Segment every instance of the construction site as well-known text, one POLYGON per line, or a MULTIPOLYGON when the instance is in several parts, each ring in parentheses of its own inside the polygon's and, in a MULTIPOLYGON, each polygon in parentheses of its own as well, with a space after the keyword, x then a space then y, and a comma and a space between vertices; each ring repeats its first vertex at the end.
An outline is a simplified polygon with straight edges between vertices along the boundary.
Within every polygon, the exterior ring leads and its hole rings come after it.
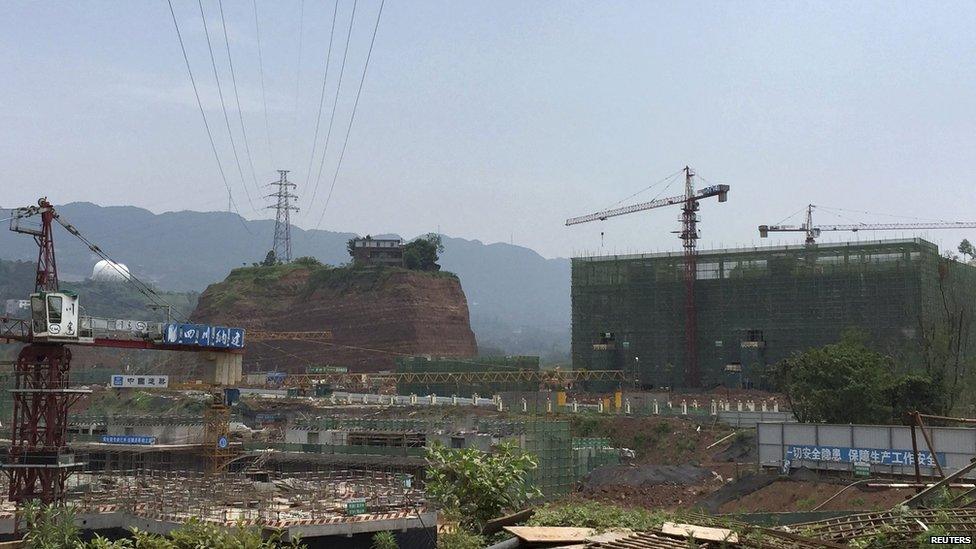
POLYGON ((111 8, 14 2, 1 24, 8 47, 1 154, 13 183, 0 194, 0 321, 0 548, 439 549, 877 549, 976 545, 976 254, 968 213, 972 101, 968 90, 972 16, 927 7, 907 15, 890 6, 763 4, 751 7, 645 3, 615 6, 538 3, 403 3, 384 12, 387 2, 167 2, 154 6, 118 3, 111 8))
MULTIPOLYGON (((819 245, 811 211, 804 226, 763 226, 760 231, 792 230, 808 234, 804 245, 732 250, 696 250, 698 199, 728 195, 728 185, 695 190, 693 171, 685 169, 687 194, 567 221, 572 224, 670 205, 682 206, 684 253, 574 258, 572 265, 572 365, 552 367, 531 356, 420 356, 383 349, 381 342, 341 339, 347 316, 325 316, 333 323, 311 332, 300 319, 272 325, 252 316, 233 328, 219 324, 221 310, 240 309, 258 286, 215 285, 200 297, 207 316, 158 322, 85 316, 83 295, 60 289, 53 241, 57 225, 98 254, 101 250, 45 201, 14 211, 11 230, 35 237, 39 252, 29 317, 2 317, 0 337, 20 347, 0 403, 11 436, 2 442, 6 454, 0 529, 11 540, 22 536, 21 506, 33 501, 71 507, 80 528, 92 534, 124 539, 132 529, 164 535, 197 521, 226 528, 252 527, 283 542, 300 539, 308 547, 370 547, 376 534, 391 531, 400 547, 430 547, 455 525, 426 491, 432 449, 472 450, 488 456, 509 444, 536 461, 525 480, 536 495, 532 505, 610 504, 694 515, 693 531, 757 532, 811 546, 831 546, 847 522, 808 523, 799 538, 784 525, 901 505, 906 499, 922 510, 932 490, 945 485, 963 518, 972 501, 973 429, 925 426, 918 412, 912 427, 824 426, 809 434, 770 377, 771 368, 796 352, 836 342, 848 328, 864 330, 873 349, 910 354, 950 308, 966 319, 976 293, 976 267, 941 256, 936 246, 919 238, 819 245), (84 353, 134 349, 162 358, 139 373, 72 366, 72 348, 84 353), (876 480, 840 497, 851 474, 876 480), (316 356, 316 346, 354 351, 343 364, 342 353, 316 356), (379 353, 394 369, 376 371, 369 354, 379 353), (266 371, 269 352, 291 367, 266 371), (723 514, 746 512, 746 522, 717 522, 723 514), (248 348, 263 346, 262 359, 248 358, 248 348)), ((337 272, 287 264, 270 272, 293 280, 307 269, 307 289, 292 290, 308 302, 337 278, 337 272)), ((532 545, 543 540, 518 529, 531 512, 505 521, 512 542, 532 545)), ((121 282, 137 285, 158 309, 166 306, 150 288, 128 273, 121 282)), ((665 547, 683 534, 664 528, 648 547, 665 547)), ((374 294, 386 268, 366 265, 374 294)), ((561 541, 603 543, 585 529, 561 541)), ((960 519, 952 526, 962 532, 976 531, 976 523, 960 519)), ((290 236, 279 230, 275 245, 287 251, 290 236)), ((892 524, 883 516, 866 520, 885 531, 892 524)), ((346 287, 362 276, 353 271, 337 279, 346 287)), ((233 275, 253 285, 250 271, 233 275)), ((279 195, 289 189, 282 171, 279 195)), ((970 332, 957 345, 968 348, 970 332)))

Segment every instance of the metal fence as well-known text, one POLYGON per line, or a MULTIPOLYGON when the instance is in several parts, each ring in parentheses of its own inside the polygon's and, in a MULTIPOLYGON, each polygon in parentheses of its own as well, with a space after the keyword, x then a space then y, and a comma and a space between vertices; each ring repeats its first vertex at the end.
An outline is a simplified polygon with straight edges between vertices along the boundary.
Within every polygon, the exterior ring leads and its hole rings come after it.
POLYGON ((683 400, 679 401, 657 400, 638 393, 623 393, 620 408, 616 408, 612 397, 597 403, 580 403, 573 400, 561 405, 555 393, 540 391, 526 392, 509 392, 494 395, 490 398, 428 395, 388 395, 336 392, 325 399, 334 405, 355 405, 370 404, 396 406, 476 406, 510 411, 532 415, 545 414, 601 413, 634 416, 663 416, 696 420, 702 422, 716 420, 737 428, 751 428, 761 422, 794 422, 795 418, 790 411, 780 410, 775 403, 768 406, 766 402, 713 400, 700 402, 683 400))
MULTIPOLYGON (((912 443, 911 428, 907 426, 862 425, 806 424, 777 422, 757 424, 757 441, 760 466, 781 469, 804 467, 818 470, 841 471, 855 471, 858 466, 873 473, 899 475, 914 475, 916 459, 912 443)), ((935 461, 939 463, 947 474, 955 471, 970 463, 976 454, 976 429, 956 427, 926 427, 936 454, 932 455, 920 430, 916 430, 919 470, 924 475, 937 475, 935 461)))

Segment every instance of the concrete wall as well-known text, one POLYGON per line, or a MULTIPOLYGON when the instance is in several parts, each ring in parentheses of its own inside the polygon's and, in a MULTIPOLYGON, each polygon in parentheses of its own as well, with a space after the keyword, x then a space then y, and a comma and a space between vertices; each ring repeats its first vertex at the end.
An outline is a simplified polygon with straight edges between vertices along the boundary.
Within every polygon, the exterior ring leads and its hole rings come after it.
MULTIPOLYGON (((872 456, 870 469, 874 473, 914 475, 914 467, 911 456, 907 460, 903 453, 912 451, 911 428, 906 426, 779 423, 758 423, 757 428, 757 440, 760 466, 780 469, 784 467, 784 461, 789 461, 789 468, 804 467, 821 470, 852 471, 854 466, 843 457, 844 461, 817 459, 794 459, 789 449, 794 447, 845 448, 879 450, 891 453, 902 452, 900 458, 889 458, 905 463, 900 465, 876 463, 872 456)), ((937 455, 944 454, 944 470, 947 474, 966 466, 976 454, 976 428, 931 427, 926 429, 933 443, 937 455)), ((920 430, 916 429, 917 445, 920 452, 928 453, 928 447, 920 430)), ((920 463, 920 470, 923 475, 938 475, 935 466, 920 463)))

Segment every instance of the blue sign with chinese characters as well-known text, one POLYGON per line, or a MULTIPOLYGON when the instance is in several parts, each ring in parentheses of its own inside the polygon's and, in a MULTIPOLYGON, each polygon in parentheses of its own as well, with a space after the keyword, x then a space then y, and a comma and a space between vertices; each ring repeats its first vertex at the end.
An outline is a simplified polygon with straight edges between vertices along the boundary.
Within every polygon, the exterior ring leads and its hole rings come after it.
MULTIPOLYGON (((864 463, 880 465, 903 466, 915 466, 915 453, 911 450, 889 449, 875 449, 806 445, 792 445, 787 447, 786 459, 790 461, 806 460, 811 461, 822 461, 842 463, 864 463)), ((941 466, 946 466, 946 456, 944 452, 937 452, 934 457, 931 452, 918 450, 918 462, 920 466, 935 467, 936 459, 941 466)))
POLYGON ((233 328, 200 324, 175 323, 165 325, 163 332, 163 340, 165 344, 186 345, 213 348, 243 349, 244 345, 244 330, 240 328, 233 328))
POLYGON ((143 445, 154 445, 156 442, 156 437, 152 436, 117 435, 103 435, 101 438, 101 442, 107 444, 120 444, 143 445))

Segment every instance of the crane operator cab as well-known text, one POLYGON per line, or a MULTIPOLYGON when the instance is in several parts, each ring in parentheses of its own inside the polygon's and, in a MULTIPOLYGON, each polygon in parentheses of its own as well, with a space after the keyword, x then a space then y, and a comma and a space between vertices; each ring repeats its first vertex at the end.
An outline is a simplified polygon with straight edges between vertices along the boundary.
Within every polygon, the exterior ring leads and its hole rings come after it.
POLYGON ((76 293, 67 291, 58 291, 54 292, 31 293, 31 328, 33 341, 42 342, 77 342, 91 339, 91 333, 86 334, 87 338, 82 336, 80 321, 78 297, 76 293))

